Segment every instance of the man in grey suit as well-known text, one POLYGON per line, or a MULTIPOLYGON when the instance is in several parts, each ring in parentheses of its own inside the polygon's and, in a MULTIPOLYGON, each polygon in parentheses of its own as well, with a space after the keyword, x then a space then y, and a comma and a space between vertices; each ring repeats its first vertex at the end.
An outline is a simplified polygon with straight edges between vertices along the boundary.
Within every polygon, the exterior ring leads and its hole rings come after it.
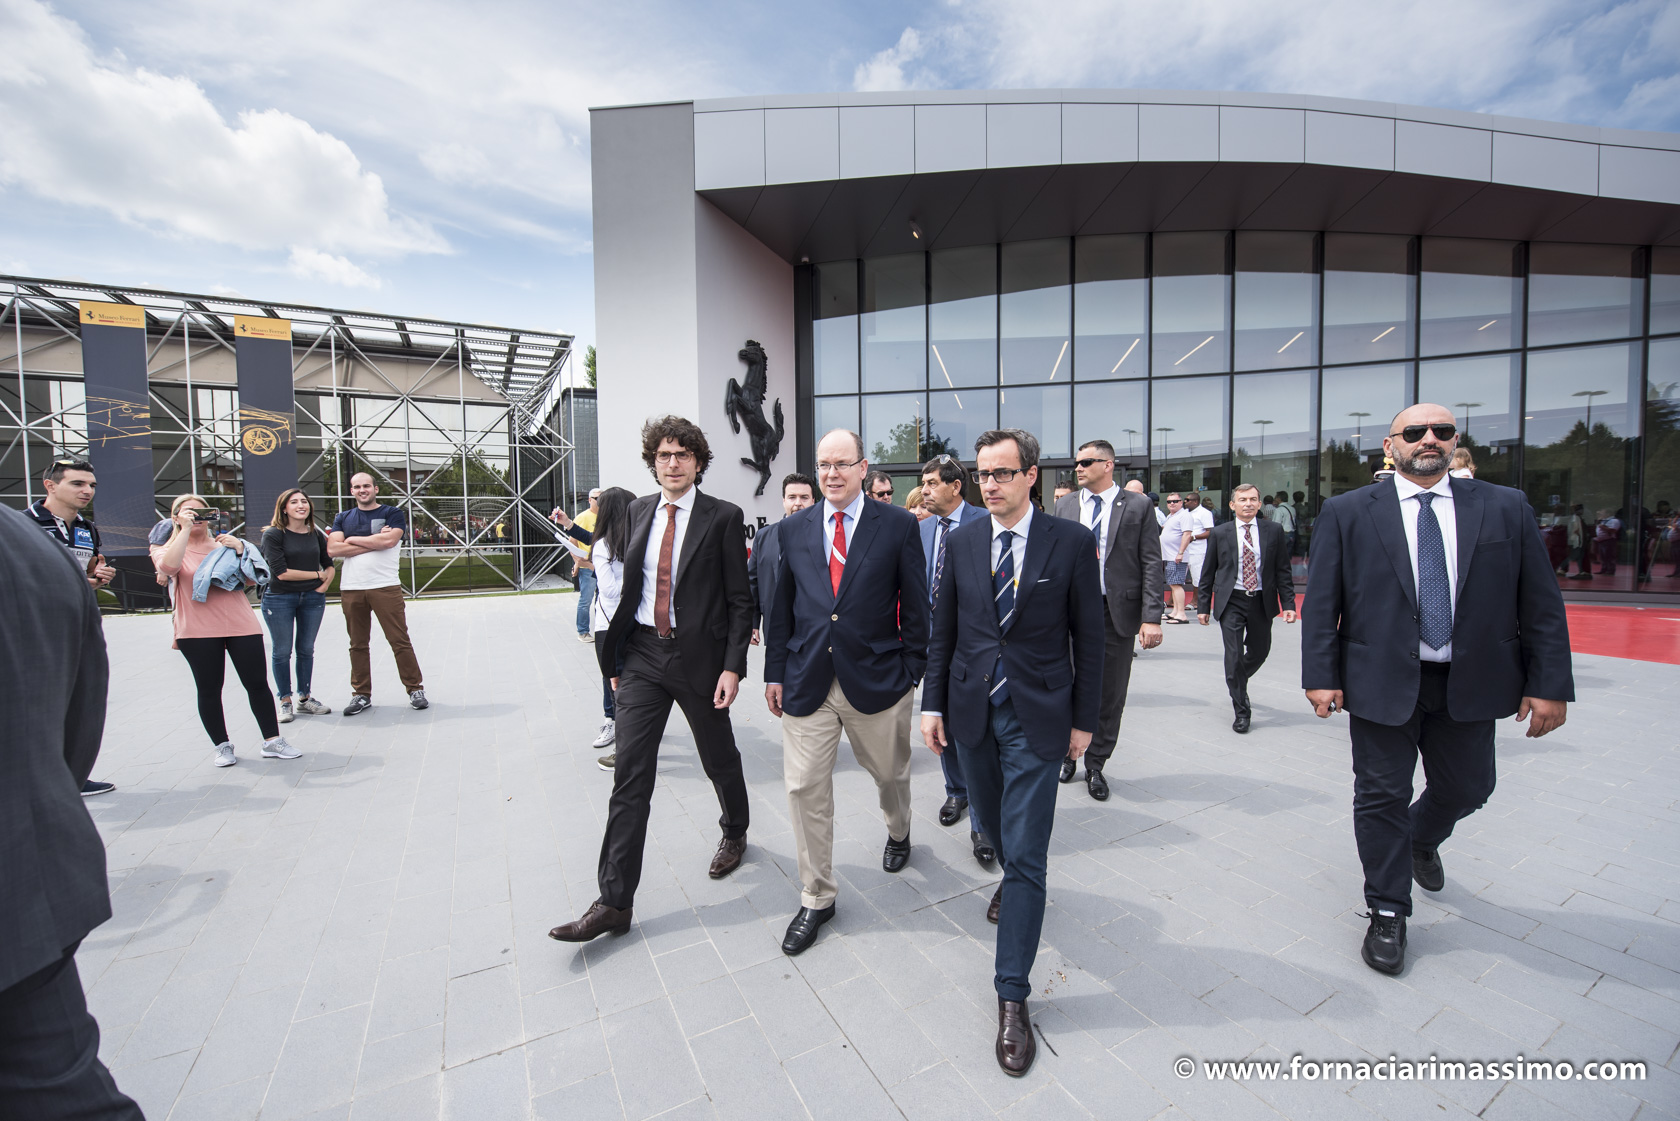
MULTIPOLYGON (((748 574, 754 605, 752 644, 759 645, 762 636, 761 632, 775 598, 775 576, 780 555, 779 531, 781 523, 777 521, 757 531, 748 558, 748 574)), ((782 500, 785 516, 793 514, 814 504, 815 481, 809 476, 796 472, 786 475, 782 482, 782 500)))
POLYGON ((106 1121, 144 1121, 139 1107, 119 1091, 98 1055, 99 1027, 88 1011, 73 953, 84 937, 111 916, 103 842, 82 801, 79 790, 94 766, 104 727, 108 666, 97 604, 85 574, 66 550, 45 537, 34 523, 10 508, 0 508, 0 620, 0 676, 7 684, 0 697, 0 887, 0 1117, 50 1121, 73 1118, 106 1121))
MULTIPOLYGON (((1144 496, 1118 487, 1114 480, 1114 448, 1105 440, 1092 440, 1080 446, 1075 463, 1079 489, 1056 502, 1055 516, 1077 521, 1091 529, 1096 539, 1106 624, 1101 707, 1098 728, 1084 757, 1088 790, 1095 800, 1106 801, 1110 792, 1102 770, 1116 747, 1134 656, 1134 638, 1144 650, 1160 645, 1164 573, 1153 504, 1144 496)), ((1062 762, 1059 780, 1065 784, 1075 778, 1075 760, 1070 757, 1062 762)))

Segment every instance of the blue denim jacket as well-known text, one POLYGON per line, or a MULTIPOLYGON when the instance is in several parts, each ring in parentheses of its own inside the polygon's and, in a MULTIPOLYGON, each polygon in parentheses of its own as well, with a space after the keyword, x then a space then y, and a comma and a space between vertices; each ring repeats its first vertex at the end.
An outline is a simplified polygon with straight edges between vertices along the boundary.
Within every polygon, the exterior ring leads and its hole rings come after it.
POLYGON ((245 550, 239 553, 225 546, 218 546, 198 566, 194 574, 192 596, 194 602, 204 602, 212 585, 229 590, 239 590, 249 585, 265 587, 270 579, 270 572, 258 549, 247 541, 245 550))

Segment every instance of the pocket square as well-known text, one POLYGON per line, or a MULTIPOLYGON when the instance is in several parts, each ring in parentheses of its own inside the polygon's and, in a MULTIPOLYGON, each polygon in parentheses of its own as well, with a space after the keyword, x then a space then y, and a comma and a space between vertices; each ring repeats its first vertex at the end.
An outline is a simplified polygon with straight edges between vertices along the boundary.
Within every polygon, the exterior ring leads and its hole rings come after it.
POLYGON ((1035 582, 1040 583, 1050 582, 1051 578, 1042 578, 1035 582))

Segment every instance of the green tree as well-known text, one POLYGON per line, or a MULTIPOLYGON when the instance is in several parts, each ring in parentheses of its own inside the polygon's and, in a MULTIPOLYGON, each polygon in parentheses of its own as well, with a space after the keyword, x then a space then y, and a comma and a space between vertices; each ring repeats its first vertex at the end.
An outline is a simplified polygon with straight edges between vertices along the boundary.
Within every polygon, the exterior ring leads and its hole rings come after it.
POLYGON ((464 508, 475 517, 486 518, 496 515, 511 502, 512 491, 506 470, 498 466, 492 466, 473 456, 454 456, 428 476, 420 497, 420 504, 442 523, 459 533, 463 529, 461 521, 464 508), (465 502, 463 502, 463 470, 465 474, 465 502))
POLYGON ((587 383, 590 389, 595 389, 597 382, 597 359, 595 346, 589 345, 586 349, 584 357, 584 366, 587 383))

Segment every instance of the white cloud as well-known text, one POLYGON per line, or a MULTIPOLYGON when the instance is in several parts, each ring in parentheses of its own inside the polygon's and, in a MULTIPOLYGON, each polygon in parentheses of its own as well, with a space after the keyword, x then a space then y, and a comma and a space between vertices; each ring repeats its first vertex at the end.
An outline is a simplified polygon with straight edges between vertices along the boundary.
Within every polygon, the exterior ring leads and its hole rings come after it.
POLYGON ((917 80, 906 78, 904 67, 922 57, 927 47, 916 27, 906 27, 895 45, 877 53, 856 68, 853 81, 854 89, 867 92, 882 91, 893 91, 917 88, 917 80))
MULTIPOLYGON (((365 168, 346 143, 293 115, 273 108, 246 110, 229 123, 195 81, 130 66, 120 55, 98 58, 77 26, 31 0, 5 0, 0 3, 0 40, 8 44, 0 61, 0 184, 18 186, 42 198, 102 210, 130 224, 254 250, 303 249, 323 257, 334 252, 381 255, 447 251, 447 243, 427 225, 393 212, 380 177, 365 168)), ((347 268, 367 278, 340 256, 347 268)))
POLYGON ((291 252, 287 271, 300 279, 315 280, 342 287, 357 287, 377 289, 382 286, 379 279, 370 275, 343 256, 336 256, 314 249, 303 247, 294 247, 291 252))

